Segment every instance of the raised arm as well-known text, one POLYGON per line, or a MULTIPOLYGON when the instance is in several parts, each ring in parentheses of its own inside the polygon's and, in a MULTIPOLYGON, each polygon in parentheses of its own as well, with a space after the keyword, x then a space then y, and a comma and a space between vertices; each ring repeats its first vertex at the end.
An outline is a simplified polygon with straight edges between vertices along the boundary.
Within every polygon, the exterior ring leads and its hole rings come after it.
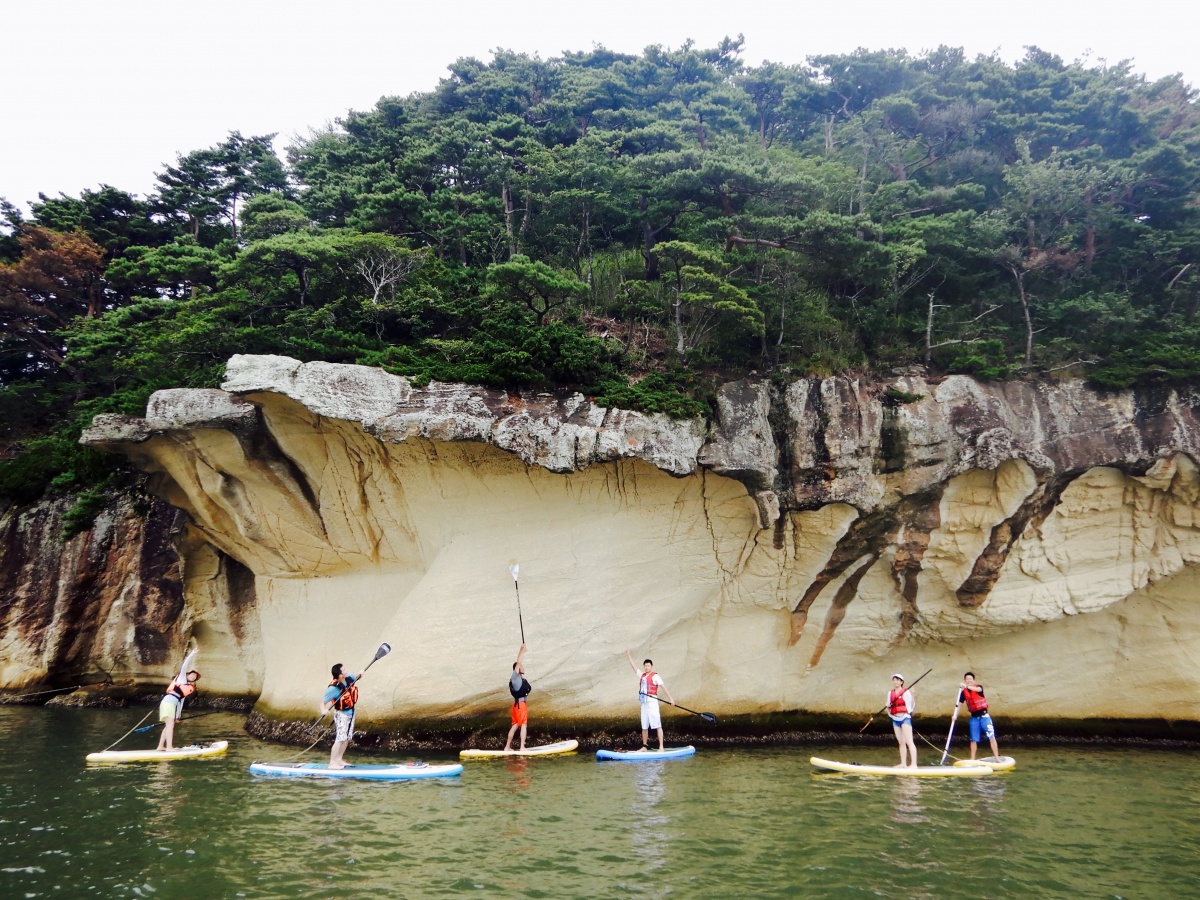
POLYGON ((639 670, 633 659, 629 649, 627 648, 625 651, 628 661, 635 675, 640 675, 639 670))
POLYGON ((523 659, 527 651, 527 645, 522 644, 519 649, 516 660, 517 666, 520 670, 523 666, 523 659))

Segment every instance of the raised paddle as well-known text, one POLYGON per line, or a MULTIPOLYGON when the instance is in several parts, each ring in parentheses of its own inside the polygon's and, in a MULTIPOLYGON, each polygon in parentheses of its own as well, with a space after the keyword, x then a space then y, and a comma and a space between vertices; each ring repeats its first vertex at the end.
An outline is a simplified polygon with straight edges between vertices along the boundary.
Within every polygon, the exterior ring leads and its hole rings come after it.
MULTIPOLYGON (((872 723, 875 717, 887 711, 889 705, 884 706, 869 718, 867 723, 860 729, 859 733, 864 732, 872 723)), ((933 670, 930 668, 911 684, 906 686, 906 690, 910 690, 933 670)))
POLYGON ((516 592, 516 598, 520 628, 521 638, 522 645, 526 644, 523 626, 523 620, 520 601, 518 576, 519 572, 519 564, 513 561, 508 568, 513 579, 516 592))
MULTIPOLYGON (((383 642, 378 648, 373 658, 364 668, 360 674, 360 679, 375 662, 389 654, 392 648, 388 642, 383 642)), ((306 735, 319 725, 328 713, 323 713, 316 721, 305 730, 304 734, 306 735)))
POLYGON ((714 714, 710 712, 700 712, 689 709, 678 704, 661 698, 656 695, 649 695, 661 703, 665 702, 681 710, 698 716, 710 724, 716 724, 717 720, 714 714))
POLYGON ((946 743, 939 765, 944 765, 948 754, 951 743, 956 721, 960 707, 957 697, 961 695, 961 688, 956 696, 956 704, 953 712, 946 743))

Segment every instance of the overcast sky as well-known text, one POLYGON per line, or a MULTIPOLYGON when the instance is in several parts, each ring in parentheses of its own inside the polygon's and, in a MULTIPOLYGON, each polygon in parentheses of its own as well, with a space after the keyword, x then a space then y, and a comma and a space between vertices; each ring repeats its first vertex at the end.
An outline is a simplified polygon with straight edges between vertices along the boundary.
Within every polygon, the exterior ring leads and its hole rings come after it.
POLYGON ((806 0, 594 0, 537 0, 430 2, 371 0, 0 0, 0 48, 7 76, 0 97, 0 195, 22 206, 42 192, 71 194, 106 183, 143 195, 154 186, 154 173, 181 153, 213 145, 234 129, 246 135, 276 132, 284 138, 336 119, 350 109, 368 109, 380 96, 429 90, 459 56, 488 58, 493 47, 536 53, 544 58, 597 45, 632 53, 654 43, 674 47, 689 38, 710 47, 725 35, 745 34, 744 61, 803 62, 808 55, 902 47, 914 53, 946 44, 1015 61, 1032 44, 1068 59, 1133 60, 1137 70, 1153 78, 1179 72, 1192 84, 1200 84, 1200 56, 1196 49, 1200 10, 1193 0, 908 0, 837 2, 806 0))

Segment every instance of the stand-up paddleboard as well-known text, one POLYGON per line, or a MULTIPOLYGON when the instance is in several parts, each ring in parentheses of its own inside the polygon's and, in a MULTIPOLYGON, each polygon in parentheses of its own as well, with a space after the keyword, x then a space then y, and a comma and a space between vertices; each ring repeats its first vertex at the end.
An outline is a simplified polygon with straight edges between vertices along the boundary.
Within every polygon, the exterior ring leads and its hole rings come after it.
POLYGON ((972 760, 959 760, 954 763, 954 767, 971 767, 981 765, 985 766, 997 772, 1010 770, 1016 767, 1016 760, 1012 757, 1008 756, 992 757, 991 756, 972 760))
POLYGON ((575 752, 578 748, 578 740, 568 740, 535 747, 528 747, 524 750, 495 750, 467 749, 460 752, 460 759, 489 759, 507 757, 528 757, 562 755, 575 752))
POLYGON ((164 761, 213 757, 225 754, 229 746, 228 741, 221 740, 205 745, 194 745, 164 751, 154 750, 103 751, 91 753, 86 756, 86 761, 90 763, 116 763, 164 761))
POLYGON ((653 750, 620 751, 602 749, 597 751, 597 759, 601 760, 637 762, 680 758, 692 756, 697 752, 693 745, 684 747, 668 748, 661 751, 653 750))
POLYGON ((432 765, 421 762, 387 765, 357 765, 351 764, 339 769, 330 769, 327 763, 276 764, 255 762, 248 768, 251 774, 270 777, 297 777, 394 781, 457 776, 464 770, 461 764, 432 765))
POLYGON ((941 766, 901 767, 838 762, 815 757, 811 757, 809 762, 818 770, 855 774, 886 776, 924 777, 979 777, 993 775, 993 769, 983 765, 971 766, 941 766))

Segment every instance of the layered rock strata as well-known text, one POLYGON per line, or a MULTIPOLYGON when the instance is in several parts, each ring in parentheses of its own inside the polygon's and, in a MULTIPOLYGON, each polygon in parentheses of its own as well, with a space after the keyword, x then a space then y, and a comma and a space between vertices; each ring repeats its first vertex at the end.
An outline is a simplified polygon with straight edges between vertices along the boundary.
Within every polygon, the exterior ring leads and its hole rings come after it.
POLYGON ((535 719, 612 721, 635 715, 636 684, 623 655, 651 656, 682 703, 745 719, 782 711, 851 715, 879 707, 891 673, 934 670, 919 689, 924 712, 948 714, 962 670, 978 672, 999 715, 1012 718, 1200 719, 1200 608, 1191 600, 1200 556, 1197 394, 1190 391, 1100 394, 1080 383, 981 384, 965 377, 873 383, 849 378, 806 379, 784 386, 739 381, 720 390, 714 421, 680 421, 599 407, 579 394, 518 394, 434 383, 420 390, 403 378, 361 367, 244 356, 231 359, 222 391, 167 390, 153 396, 145 418, 99 417, 83 441, 125 455, 149 475, 151 490, 188 515, 182 542, 185 607, 240 623, 198 637, 232 662, 264 721, 308 718, 333 661, 359 667, 385 639, 395 648, 364 681, 361 720, 386 732, 411 721, 489 722, 505 710, 504 680, 520 637, 509 562, 518 560, 535 719))

